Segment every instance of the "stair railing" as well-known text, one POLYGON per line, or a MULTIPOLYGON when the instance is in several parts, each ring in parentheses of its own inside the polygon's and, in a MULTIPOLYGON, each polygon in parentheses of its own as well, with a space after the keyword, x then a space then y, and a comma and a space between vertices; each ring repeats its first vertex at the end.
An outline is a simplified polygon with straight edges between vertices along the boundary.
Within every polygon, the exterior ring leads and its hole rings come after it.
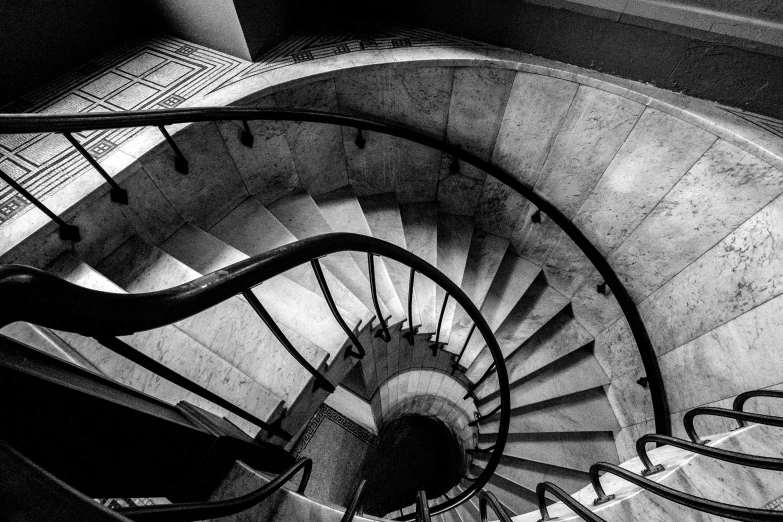
MULTIPOLYGON (((130 111, 118 113, 56 114, 0 114, 0 134, 69 133, 93 130, 156 126, 162 133, 175 154, 175 170, 187 174, 188 163, 174 140, 165 129, 166 125, 224 120, 235 120, 243 123, 240 141, 246 146, 253 147, 253 137, 249 130, 247 120, 300 121, 352 127, 394 136, 438 150, 449 155, 454 165, 465 162, 492 176, 518 193, 532 203, 537 209, 535 221, 539 222, 543 212, 571 239, 590 261, 600 274, 622 310, 636 342, 646 374, 652 401, 657 433, 671 435, 669 410, 663 381, 655 352, 640 314, 627 290, 606 259, 573 222, 555 206, 529 186, 501 168, 477 157, 458 145, 449 144, 439 139, 405 127, 383 123, 357 117, 324 112, 289 109, 253 109, 233 107, 211 108, 187 108, 147 111, 130 111)), ((66 223, 5 173, 0 170, 0 177, 18 190, 20 194, 43 211, 60 226, 60 236, 66 240, 79 241, 79 229, 66 223)), ((90 155, 83 147, 76 149, 86 157, 90 155)), ((410 323, 408 335, 414 335, 414 325, 410 323)), ((120 204, 123 198, 112 198, 120 204)), ((408 319, 412 319, 410 305, 408 319)), ((86 158, 94 165, 92 158, 86 158)), ((463 349, 456 364, 462 357, 463 349)))
MULTIPOLYGON (((438 514, 458 506, 475 494, 488 482, 500 460, 507 437, 510 418, 510 396, 508 378, 501 350, 488 324, 475 305, 457 285, 435 267, 404 249, 372 237, 348 233, 332 233, 301 240, 244 260, 179 286, 156 292, 133 294, 116 294, 84 288, 32 267, 9 265, 0 266, 0 294, 19 296, 12 300, 0 300, 0 328, 15 321, 24 321, 59 330, 97 338, 109 348, 160 375, 190 388, 252 422, 255 417, 217 397, 116 338, 172 324, 196 314, 304 263, 311 263, 318 276, 317 259, 335 253, 352 251, 386 257, 406 265, 443 288, 465 311, 484 338, 495 365, 500 389, 501 406, 499 428, 493 452, 480 476, 459 495, 429 509, 432 514, 438 514)), ((415 513, 403 515, 402 520, 413 520, 415 513)), ((357 349, 362 346, 352 337, 353 344, 357 349)))
POLYGON ((359 484, 340 522, 352 522, 354 517, 361 507, 366 485, 366 479, 362 479, 359 484))
POLYGON ((488 506, 491 507, 500 522, 511 522, 511 518, 510 518, 501 504, 493 493, 485 490, 482 490, 479 494, 479 504, 480 518, 481 522, 487 522, 488 506))
MULTIPOLYGON (((750 398, 756 397, 760 397, 783 398, 783 391, 771 390, 754 390, 745 392, 738 395, 733 402, 732 408, 733 410, 742 412, 745 404, 750 398)), ((738 419, 739 427, 744 427, 747 425, 744 420, 738 419)))
POLYGON ((415 514, 416 522, 431 522, 430 512, 429 509, 429 505, 426 494, 425 490, 419 490, 417 494, 415 507, 416 505, 415 514))
POLYGON ((233 499, 204 502, 194 502, 137 507, 119 508, 114 511, 136 522, 192 522, 219 518, 233 515, 251 508, 268 498, 282 487, 301 470, 302 475, 297 493, 304 494, 312 469, 312 460, 308 458, 302 458, 296 462, 268 483, 252 492, 233 499))
POLYGON ((700 439, 695 430, 694 423, 695 418, 699 416, 714 416, 732 419, 743 422, 748 421, 756 423, 779 427, 783 427, 783 417, 749 413, 720 408, 710 407, 699 407, 688 411, 683 418, 683 422, 686 433, 693 442, 697 444, 705 444, 710 441, 700 439))

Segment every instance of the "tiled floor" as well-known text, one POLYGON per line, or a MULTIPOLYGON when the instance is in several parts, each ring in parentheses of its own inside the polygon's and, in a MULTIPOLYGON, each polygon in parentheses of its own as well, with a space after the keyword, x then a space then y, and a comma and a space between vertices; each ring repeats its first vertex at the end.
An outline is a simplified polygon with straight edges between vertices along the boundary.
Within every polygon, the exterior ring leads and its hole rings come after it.
MULTIPOLYGON (((81 67, 0 109, 4 112, 62 113, 163 109, 176 107, 187 100, 192 101, 250 77, 305 61, 320 59, 338 54, 405 47, 484 47, 481 44, 431 31, 402 27, 387 27, 382 29, 369 28, 361 33, 332 32, 328 30, 304 31, 290 38, 253 63, 172 37, 160 37, 145 41, 131 42, 81 67)), ((86 162, 60 134, 41 135, 0 135, 0 169, 19 182, 38 198, 45 199, 91 170, 86 162)), ((100 158, 139 132, 137 128, 79 133, 75 136, 94 157, 100 158)), ((8 186, 0 181, 0 227, 23 214, 30 204, 8 186)))

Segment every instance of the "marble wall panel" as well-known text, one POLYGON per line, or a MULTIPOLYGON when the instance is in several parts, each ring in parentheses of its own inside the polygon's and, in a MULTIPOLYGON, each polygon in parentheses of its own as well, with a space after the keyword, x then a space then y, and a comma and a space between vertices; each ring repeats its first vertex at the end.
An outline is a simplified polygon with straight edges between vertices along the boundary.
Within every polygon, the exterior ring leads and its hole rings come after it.
POLYGON ((439 138, 445 138, 455 69, 447 67, 399 67, 396 71, 395 79, 393 119, 402 125, 416 129, 439 138))
POLYGON ((596 336, 594 344, 594 354, 608 376, 613 379, 623 375, 642 364, 641 357, 627 321, 624 317, 619 319, 596 336))
POLYGON ((446 136, 448 142, 455 144, 485 160, 490 160, 503 115, 516 74, 514 70, 495 68, 462 67, 455 69, 446 136))
POLYGON ((648 107, 610 164, 573 221, 603 254, 607 255, 617 248, 650 212, 658 202, 696 162, 716 140, 715 136, 677 118, 648 107))
POLYGON ((440 212, 472 217, 476 210, 482 192, 486 173, 466 163, 460 163, 458 171, 452 172, 451 165, 452 161, 450 155, 442 154, 441 159, 437 193, 438 207, 440 212))
POLYGON ((609 259, 618 274, 624 281, 634 299, 639 302, 701 255, 779 194, 783 188, 783 173, 748 153, 720 139, 708 151, 675 186, 609 259))
POLYGON ((256 120, 247 122, 255 139, 251 148, 241 143, 240 138, 244 128, 241 121, 218 121, 218 127, 237 168, 250 194, 255 196, 265 204, 273 202, 301 186, 291 150, 286 139, 287 124, 283 122, 256 120))
MULTIPOLYGON (((303 122, 292 122, 285 125, 286 129, 285 133, 302 186, 314 197, 348 185, 342 131, 340 126, 303 122)), ((334 83, 333 79, 326 79, 275 93, 275 101, 279 106, 294 108, 334 112, 338 109, 334 83)))
POLYGON ((783 363, 779 355, 777 346, 783 331, 779 318, 783 312, 783 297, 777 297, 660 357, 659 362, 666 385, 671 411, 675 412, 735 395, 748 390, 766 387, 781 382, 783 363))
POLYGON ((545 213, 539 213, 540 221, 535 223, 532 218, 538 211, 537 207, 525 199, 518 209, 519 217, 514 226, 510 240, 513 247, 517 254, 542 267, 546 264, 547 259, 564 234, 560 228, 545 213))
POLYGON ((642 387, 638 382, 642 377, 646 377, 646 370, 640 366, 612 380, 606 388, 606 395, 615 412, 620 426, 624 427, 650 420, 654 417, 652 398, 648 387, 642 387))
POLYGON ((166 197, 155 184, 145 170, 141 168, 120 183, 121 187, 127 190, 129 194, 129 204, 122 207, 122 211, 125 216, 134 226, 138 235, 147 242, 157 246, 170 236, 183 225, 184 221, 166 197))
POLYGON ((519 180, 531 186, 535 185, 541 169, 578 88, 578 84, 550 77, 520 72, 515 77, 498 134, 493 155, 493 163, 504 169, 519 180))
POLYGON ((594 336, 603 331, 624 315, 613 293, 605 294, 597 292, 597 285, 603 283, 603 278, 595 277, 584 284, 573 297, 571 301, 574 318, 594 336))
POLYGON ((549 284, 564 295, 570 298, 585 284, 596 280, 600 283, 602 279, 596 268, 577 245, 566 234, 561 233, 557 244, 548 257, 544 269, 549 284))
POLYGON ((504 238, 511 238, 518 221, 526 215, 525 211, 528 207, 529 202, 517 192, 492 176, 488 176, 484 181, 483 190, 477 206, 474 218, 476 227, 504 238))
POLYGON ((642 104, 608 92, 584 86, 580 86, 547 158, 535 186, 537 191, 558 207, 567 217, 573 217, 587 198, 639 118, 644 108, 642 104))
POLYGON ((783 198, 779 197, 745 222, 732 233, 673 278, 670 282, 651 295, 639 306, 657 353, 662 354, 759 305, 783 292, 783 260, 779 254, 783 246, 783 198))
POLYGON ((175 154, 166 143, 157 146, 140 160, 153 182, 163 193, 171 204, 184 219, 203 228, 209 228, 240 203, 248 194, 243 181, 237 170, 215 123, 210 122, 205 124, 192 124, 174 135, 173 138, 189 163, 189 172, 186 176, 174 170, 175 154))

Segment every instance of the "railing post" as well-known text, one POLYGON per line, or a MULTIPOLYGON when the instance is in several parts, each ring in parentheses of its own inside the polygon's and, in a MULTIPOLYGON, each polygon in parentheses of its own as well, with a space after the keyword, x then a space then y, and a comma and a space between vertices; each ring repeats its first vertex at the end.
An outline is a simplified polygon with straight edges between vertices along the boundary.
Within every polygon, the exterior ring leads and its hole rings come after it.
POLYGON ((410 346, 413 346, 415 338, 415 330, 413 324, 412 305, 414 286, 415 269, 411 267, 410 274, 409 283, 408 306, 408 315, 409 331, 401 336, 408 341, 410 346))
POLYGON ((110 196, 112 201, 121 204, 128 205, 128 194, 126 190, 121 188, 116 182, 90 154, 84 148, 69 132, 62 133, 71 144, 91 165, 106 181, 111 187, 110 196))
POLYGON ((315 389, 322 388, 332 394, 335 390, 335 386, 312 366, 293 346, 274 320, 251 290, 245 290, 242 294, 251 306, 282 345, 294 358, 297 362, 309 372, 315 378, 315 389))
POLYGON ((439 340, 442 323, 447 304, 450 294, 446 293, 441 310, 437 327, 436 334, 436 338, 434 343, 430 345, 434 356, 436 356, 439 345, 439 340))
POLYGON ((160 131, 163 135, 175 154, 175 170, 183 174, 188 174, 189 170, 188 162, 176 144, 163 125, 159 125, 158 127, 160 131))
POLYGON ((374 306, 379 323, 381 327, 376 333, 376 337, 380 338, 388 343, 391 339, 391 335, 389 331, 385 320, 383 317, 380 307, 377 295, 376 280, 374 262, 374 256, 372 253, 368 253, 368 262, 370 281, 371 293, 374 306))
POLYGON ((243 130, 240 136, 240 142, 249 148, 252 148, 254 143, 254 137, 252 133, 247 120, 242 120, 243 130))
POLYGON ((62 240, 78 242, 81 238, 78 227, 68 224, 61 218, 44 205, 20 184, 0 169, 0 178, 15 190, 23 197, 47 215, 51 219, 59 225, 59 236, 62 240))
POLYGON ((321 267, 318 259, 312 259, 311 264, 322 292, 332 313, 336 320, 348 337, 350 341, 356 349, 356 351, 347 350, 346 357, 351 356, 355 357, 359 359, 363 359, 365 355, 365 351, 355 334, 348 326, 345 322, 337 308, 327 284, 321 267))

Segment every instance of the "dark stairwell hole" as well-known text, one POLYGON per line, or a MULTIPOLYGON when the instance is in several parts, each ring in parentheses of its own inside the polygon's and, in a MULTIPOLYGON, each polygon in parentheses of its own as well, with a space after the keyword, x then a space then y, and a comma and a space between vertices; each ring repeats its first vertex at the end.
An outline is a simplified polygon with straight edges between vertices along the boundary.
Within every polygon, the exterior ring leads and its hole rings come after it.
POLYGON ((413 504, 418 490, 425 489, 428 499, 436 499, 453 488, 458 483, 465 466, 463 449, 455 435, 446 424, 436 418, 419 415, 411 415, 394 420, 380 431, 380 446, 377 453, 366 464, 362 475, 367 481, 364 508, 365 513, 379 517, 413 504))

